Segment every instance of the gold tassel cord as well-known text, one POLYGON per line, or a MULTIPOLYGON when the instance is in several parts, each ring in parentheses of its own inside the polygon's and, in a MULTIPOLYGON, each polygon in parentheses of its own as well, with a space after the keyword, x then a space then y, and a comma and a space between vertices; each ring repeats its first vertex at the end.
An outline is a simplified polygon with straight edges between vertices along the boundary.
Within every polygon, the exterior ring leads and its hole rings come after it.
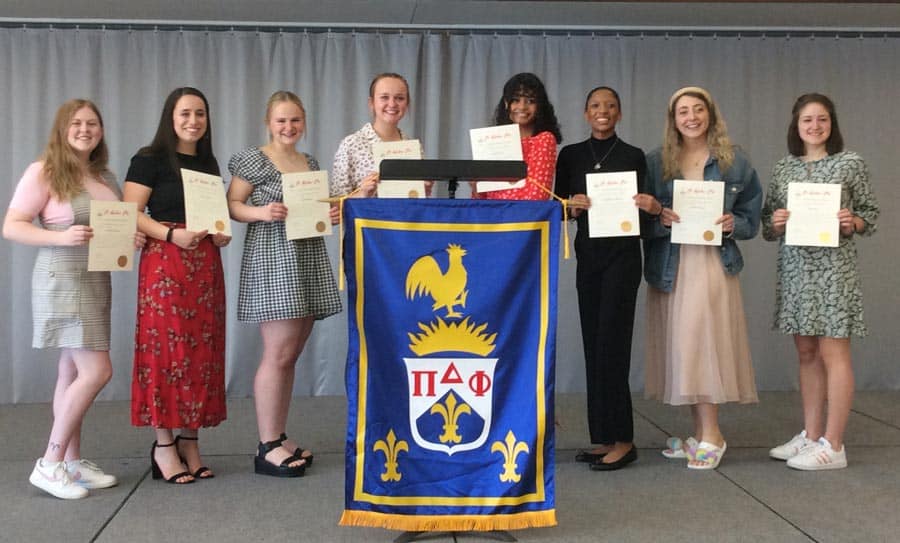
POLYGON ((569 239, 568 225, 569 219, 568 208, 569 200, 560 197, 552 191, 546 188, 530 177, 526 177, 527 181, 533 184, 548 194, 552 198, 560 202, 563 207, 563 222, 564 244, 564 259, 567 260, 570 258, 570 252, 569 248, 570 244, 569 239))
POLYGON ((358 192, 361 188, 361 186, 348 193, 349 194, 327 199, 332 202, 337 201, 339 210, 339 258, 339 290, 342 291, 345 289, 344 264, 344 201, 358 192))

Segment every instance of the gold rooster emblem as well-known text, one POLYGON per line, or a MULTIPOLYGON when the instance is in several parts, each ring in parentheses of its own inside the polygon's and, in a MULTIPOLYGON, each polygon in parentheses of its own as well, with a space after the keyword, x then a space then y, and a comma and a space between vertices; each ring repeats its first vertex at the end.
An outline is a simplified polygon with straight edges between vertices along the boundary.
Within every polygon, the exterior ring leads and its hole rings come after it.
POLYGON ((456 244, 449 244, 446 250, 449 256, 449 264, 446 272, 442 272, 437 262, 433 256, 429 255, 422 256, 415 261, 408 271, 405 284, 406 299, 412 299, 427 294, 431 296, 434 301, 432 309, 436 311, 441 308, 445 308, 447 312, 445 318, 462 317, 461 313, 453 310, 455 306, 465 307, 468 292, 465 288, 467 284, 467 272, 462 263, 462 257, 466 255, 466 250, 456 244))

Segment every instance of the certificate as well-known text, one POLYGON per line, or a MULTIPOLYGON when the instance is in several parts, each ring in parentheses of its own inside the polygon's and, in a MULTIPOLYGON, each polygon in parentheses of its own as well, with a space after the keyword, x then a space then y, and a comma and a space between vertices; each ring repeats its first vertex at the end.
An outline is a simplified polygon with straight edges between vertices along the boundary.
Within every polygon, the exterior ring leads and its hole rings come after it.
POLYGON ((287 208, 287 216, 285 220, 286 238, 290 240, 316 237, 332 234, 332 227, 329 214, 330 204, 321 200, 328 198, 329 194, 328 172, 323 170, 315 171, 288 173, 282 174, 283 201, 287 208))
POLYGON ((635 170, 625 172, 597 173, 586 173, 586 191, 591 203, 587 213, 589 237, 593 238, 627 236, 636 236, 640 234, 638 209, 633 198, 637 193, 637 179, 635 170))
POLYGON ((841 184, 828 184, 793 182, 788 184, 787 197, 787 208, 790 214, 786 224, 785 237, 785 244, 790 245, 829 247, 837 247, 839 243, 839 221, 837 215, 840 208, 841 184))
POLYGON ((195 232, 206 230, 211 234, 218 233, 231 236, 230 218, 226 200, 225 189, 221 177, 187 169, 181 169, 184 193, 186 224, 187 230, 195 232))
POLYGON ((680 222, 673 222, 671 229, 671 243, 705 245, 721 245, 722 228, 720 224, 713 224, 723 215, 724 199, 724 182, 718 181, 688 181, 675 179, 673 189, 673 211, 680 217, 680 222))
POLYGON ((93 200, 90 203, 90 225, 93 230, 93 234, 88 247, 88 271, 129 271, 133 269, 133 256, 135 252, 134 238, 137 227, 137 209, 135 202, 104 201, 93 200))
MULTIPOLYGON (((505 125, 470 129, 470 137, 473 160, 500 160, 523 161, 521 138, 518 124, 505 125)), ((484 192, 520 188, 525 186, 525 178, 514 183, 503 181, 482 181, 477 183, 477 192, 484 192)))
MULTIPOLYGON (((419 139, 411 139, 409 140, 393 141, 387 142, 381 141, 373 143, 373 153, 377 169, 383 159, 422 159, 421 146, 419 139)), ((421 180, 392 180, 378 183, 377 193, 378 198, 425 198, 425 183, 421 180)))

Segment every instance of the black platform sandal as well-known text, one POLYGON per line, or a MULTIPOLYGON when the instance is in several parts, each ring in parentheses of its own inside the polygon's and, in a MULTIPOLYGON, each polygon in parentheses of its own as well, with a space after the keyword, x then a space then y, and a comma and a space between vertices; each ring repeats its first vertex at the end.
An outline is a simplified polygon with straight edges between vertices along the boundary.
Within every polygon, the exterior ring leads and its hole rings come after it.
POLYGON ((264 458, 268 453, 282 445, 283 441, 282 439, 272 441, 266 442, 260 442, 258 446, 258 453, 254 458, 254 469, 255 473, 279 477, 300 477, 305 474, 306 464, 302 464, 298 466, 291 466, 290 464, 302 459, 293 454, 282 461, 280 465, 276 465, 264 458))
MULTIPOLYGON (((211 469, 205 466, 201 466, 191 474, 196 479, 210 479, 215 477, 215 475, 211 470, 211 469)), ((191 441, 198 441, 198 437, 189 437, 180 435, 175 438, 176 451, 177 451, 182 462, 189 467, 189 464, 181 453, 177 445, 180 440, 191 441)))
MULTIPOLYGON (((313 463, 314 455, 310 452, 309 456, 303 456, 303 452, 304 453, 309 451, 298 446, 294 451, 294 455, 306 461, 305 466, 310 468, 313 463)), ((280 440, 284 441, 288 439, 285 433, 280 434, 280 440)))
POLYGON ((195 482, 194 478, 184 481, 179 481, 179 479, 193 476, 187 471, 183 471, 175 474, 168 478, 164 478, 163 474, 158 464, 155 459, 155 448, 171 447, 175 445, 174 441, 168 444, 162 445, 155 441, 154 440, 150 453, 152 479, 157 480, 162 479, 166 482, 172 484, 189 484, 195 482))

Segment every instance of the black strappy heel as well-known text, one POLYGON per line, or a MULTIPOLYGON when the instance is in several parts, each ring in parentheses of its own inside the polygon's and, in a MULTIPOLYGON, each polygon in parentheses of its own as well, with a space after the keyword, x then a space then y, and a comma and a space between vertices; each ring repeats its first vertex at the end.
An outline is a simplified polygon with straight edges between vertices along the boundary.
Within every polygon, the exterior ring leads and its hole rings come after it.
MULTIPOLYGON (((205 466, 201 466, 191 474, 196 479, 210 479, 215 477, 215 475, 211 470, 211 469, 205 466)), ((181 454, 177 446, 179 440, 192 441, 198 441, 198 437, 189 437, 180 435, 175 438, 176 451, 177 451, 182 462, 189 467, 189 464, 181 454)))
POLYGON ((195 482, 195 479, 191 479, 186 481, 179 481, 180 478, 193 476, 187 471, 183 471, 171 476, 172 477, 165 478, 158 464, 155 459, 155 448, 171 447, 175 445, 175 442, 163 445, 158 443, 158 442, 154 440, 150 453, 152 477, 155 480, 162 479, 166 482, 172 484, 189 484, 195 482))

